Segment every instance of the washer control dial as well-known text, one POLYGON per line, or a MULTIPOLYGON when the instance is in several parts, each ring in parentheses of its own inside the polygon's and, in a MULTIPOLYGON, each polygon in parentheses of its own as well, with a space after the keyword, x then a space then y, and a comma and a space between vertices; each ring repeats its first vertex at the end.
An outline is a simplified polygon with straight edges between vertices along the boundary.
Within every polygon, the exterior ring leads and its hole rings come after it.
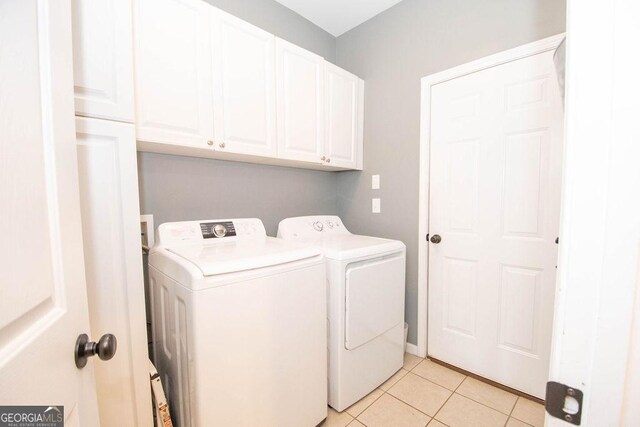
POLYGON ((317 221, 313 223, 313 227, 316 231, 321 232, 323 230, 323 226, 322 222, 318 221, 317 221))
POLYGON ((216 237, 222 237, 226 236, 227 232, 227 228, 222 224, 216 224, 213 229, 213 231, 216 237))

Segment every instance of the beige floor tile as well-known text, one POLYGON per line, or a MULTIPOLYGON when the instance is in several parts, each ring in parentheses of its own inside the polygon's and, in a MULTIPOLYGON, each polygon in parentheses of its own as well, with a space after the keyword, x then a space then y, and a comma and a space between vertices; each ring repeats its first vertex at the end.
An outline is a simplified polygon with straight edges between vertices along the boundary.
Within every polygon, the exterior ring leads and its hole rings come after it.
POLYGON ((408 373, 408 371, 402 368, 397 372, 379 387, 381 389, 384 391, 388 390, 396 383, 408 373))
POLYGON ((326 419, 318 427, 344 427, 354 420, 352 416, 345 411, 339 413, 332 408, 328 407, 328 415, 326 419))
POLYGON ((409 371, 411 370, 420 363, 424 359, 414 355, 408 353, 404 353, 404 362, 403 367, 404 369, 409 371))
POLYGON ((360 414, 384 393, 381 389, 375 389, 375 390, 348 408, 345 411, 354 417, 356 417, 360 414))
POLYGON ((506 391, 470 377, 467 377, 457 389, 455 392, 499 411, 509 415, 515 404, 518 397, 515 395, 506 391))
POLYGON ((522 397, 519 397, 511 415, 512 417, 536 427, 543 426, 544 424, 545 413, 543 405, 522 397))
POLYGON ((427 359, 425 359, 412 370, 413 373, 425 378, 453 391, 457 388, 464 379, 465 375, 447 368, 441 365, 435 363, 427 359))
POLYGON ((446 425, 434 419, 432 419, 430 423, 429 422, 428 427, 447 427, 446 425))
POLYGON ((348 426, 349 427, 366 427, 365 425, 358 421, 359 420, 354 419, 348 426))
POLYGON ((506 427, 531 427, 530 425, 518 420, 514 418, 509 418, 508 423, 507 421, 506 427))
POLYGON ((410 372, 390 389, 388 393, 423 412, 430 416, 434 416, 450 396, 453 393, 449 390, 414 374, 410 372))
POLYGON ((463 396, 457 394, 453 394, 440 411, 436 414, 436 419, 451 427, 466 427, 470 426, 479 427, 500 427, 504 426, 508 418, 508 416, 488 407, 473 401, 463 396))
POLYGON ((424 427, 430 420, 430 418, 416 409, 387 394, 385 394, 377 400, 358 417, 358 420, 368 427, 424 427))

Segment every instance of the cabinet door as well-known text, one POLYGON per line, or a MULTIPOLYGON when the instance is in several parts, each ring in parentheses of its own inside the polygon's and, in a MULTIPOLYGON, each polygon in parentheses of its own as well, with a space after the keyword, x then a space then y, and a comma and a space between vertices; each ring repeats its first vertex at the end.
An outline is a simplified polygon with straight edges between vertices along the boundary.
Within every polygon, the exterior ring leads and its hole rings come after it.
POLYGON ((209 5, 199 0, 136 0, 134 16, 136 101, 137 109, 137 138, 143 141, 156 142, 208 149, 207 140, 212 140, 213 132, 211 76, 211 57, 209 31, 209 5))
POLYGON ((91 337, 96 338, 107 332, 114 334, 118 340, 118 353, 109 363, 94 363, 101 426, 120 426, 123 419, 131 426, 147 426, 152 424, 148 369, 148 357, 139 217, 135 130, 134 125, 79 117, 76 121, 76 138, 85 269, 91 330, 91 337))
POLYGON ((298 160, 313 162, 322 162, 324 139, 324 59, 304 49, 277 38, 276 47, 277 103, 278 119, 278 158, 298 160))
POLYGON ((326 117, 327 135, 325 153, 329 166, 362 169, 363 124, 364 82, 356 76, 330 63, 326 63, 326 117))
POLYGON ((214 108, 215 128, 215 150, 224 152, 275 157, 276 151, 274 52, 275 37, 271 34, 215 8, 210 8, 211 24, 211 43, 213 51, 214 108))
POLYGON ((134 119, 132 36, 131 2, 127 0, 72 0, 72 23, 74 66, 74 80, 75 108, 78 115, 124 121, 133 123, 134 119))

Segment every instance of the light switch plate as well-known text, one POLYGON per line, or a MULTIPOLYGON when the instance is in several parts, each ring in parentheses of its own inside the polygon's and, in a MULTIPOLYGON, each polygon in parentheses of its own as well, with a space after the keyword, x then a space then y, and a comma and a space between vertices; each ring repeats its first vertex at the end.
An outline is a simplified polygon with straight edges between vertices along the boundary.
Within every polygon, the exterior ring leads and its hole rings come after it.
POLYGON ((377 175, 372 175, 371 180, 371 189, 380 189, 380 175, 376 174, 377 175))
POLYGON ((373 198, 372 201, 372 213, 380 213, 381 211, 381 207, 380 198, 373 198))

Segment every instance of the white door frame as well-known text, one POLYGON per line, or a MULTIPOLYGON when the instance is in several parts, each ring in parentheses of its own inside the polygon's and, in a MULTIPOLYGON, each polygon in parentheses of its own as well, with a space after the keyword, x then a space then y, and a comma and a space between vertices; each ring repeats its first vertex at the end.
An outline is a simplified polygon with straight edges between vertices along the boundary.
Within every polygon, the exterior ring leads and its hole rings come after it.
POLYGON ((417 348, 408 345, 408 351, 415 351, 419 357, 426 357, 427 353, 428 262, 428 246, 426 238, 428 232, 430 157, 430 116, 431 86, 486 69, 545 52, 555 50, 564 37, 563 33, 492 55, 421 78, 420 162, 419 187, 419 212, 418 237, 419 241, 418 268, 418 318, 417 335, 418 339, 417 348))

